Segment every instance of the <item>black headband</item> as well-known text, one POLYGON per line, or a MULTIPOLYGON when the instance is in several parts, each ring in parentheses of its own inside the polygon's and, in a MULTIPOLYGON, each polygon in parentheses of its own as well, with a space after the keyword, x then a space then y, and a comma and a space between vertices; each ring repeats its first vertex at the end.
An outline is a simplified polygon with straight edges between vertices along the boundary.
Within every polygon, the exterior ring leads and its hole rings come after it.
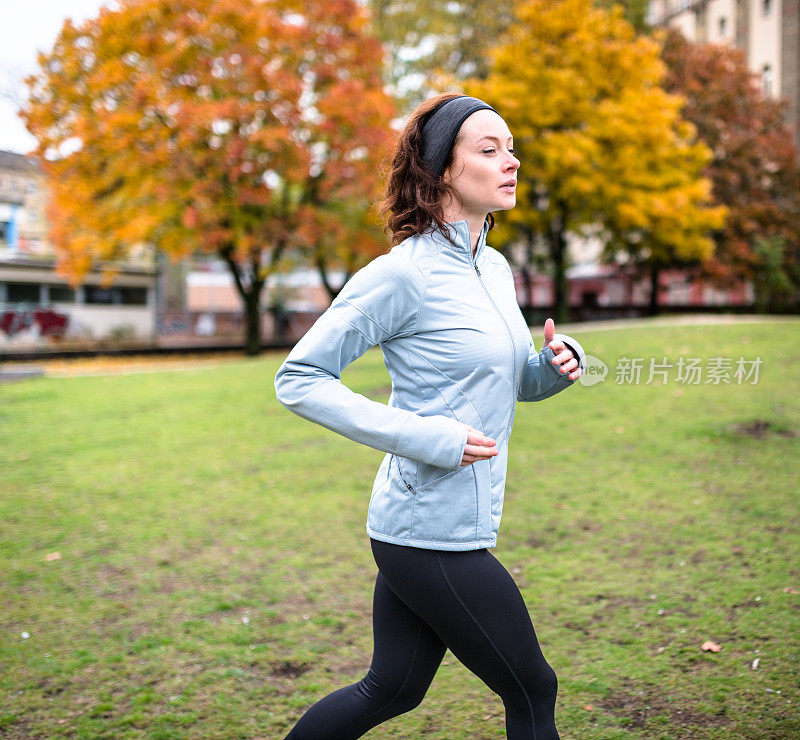
POLYGON ((436 177, 441 176, 449 153, 454 143, 458 130, 469 115, 481 109, 487 109, 498 112, 486 103, 476 98, 464 95, 451 99, 438 106, 428 118, 422 128, 422 140, 423 156, 426 162, 436 177))

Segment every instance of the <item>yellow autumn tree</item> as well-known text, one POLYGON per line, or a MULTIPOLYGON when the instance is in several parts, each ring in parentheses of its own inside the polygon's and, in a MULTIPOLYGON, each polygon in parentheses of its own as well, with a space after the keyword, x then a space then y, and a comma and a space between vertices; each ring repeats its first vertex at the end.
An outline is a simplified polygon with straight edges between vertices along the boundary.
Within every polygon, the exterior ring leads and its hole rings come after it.
POLYGON ((175 259, 197 252, 215 253, 227 262, 246 311, 248 354, 260 351, 260 299, 265 280, 291 259, 311 261, 326 276, 331 265, 351 270, 384 248, 385 238, 370 205, 377 195, 376 171, 395 135, 389 124, 397 109, 382 86, 383 48, 367 31, 368 16, 355 0, 264 0, 250 4, 236 0, 120 0, 77 27, 67 20, 51 52, 39 55, 39 71, 28 79, 31 97, 22 117, 39 143, 35 151, 50 179, 52 236, 57 252, 59 272, 76 285, 93 264, 101 263, 106 285, 118 269, 112 264, 137 243, 150 242, 175 259))
POLYGON ((530 252, 544 244, 553 272, 557 318, 568 320, 566 281, 568 233, 600 236, 605 246, 603 258, 609 261, 624 255, 640 263, 663 265, 705 259, 715 248, 709 232, 722 227, 725 209, 711 204, 711 182, 700 174, 712 156, 709 148, 696 140, 694 127, 680 117, 682 98, 667 94, 661 85, 666 72, 658 40, 637 35, 619 7, 604 9, 587 0, 524 0, 515 7, 516 21, 491 53, 491 73, 483 80, 471 80, 463 85, 466 92, 486 100, 500 111, 514 136, 515 151, 521 160, 515 209, 503 217, 497 233, 500 241, 527 240, 530 252))

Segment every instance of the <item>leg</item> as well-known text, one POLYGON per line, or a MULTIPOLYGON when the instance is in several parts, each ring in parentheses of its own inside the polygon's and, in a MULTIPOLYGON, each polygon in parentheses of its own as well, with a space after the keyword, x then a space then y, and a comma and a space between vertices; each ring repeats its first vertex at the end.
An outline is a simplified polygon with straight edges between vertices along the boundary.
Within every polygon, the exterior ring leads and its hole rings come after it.
POLYGON ((437 635, 394 594, 379 572, 376 579, 373 603, 374 652, 371 665, 365 677, 356 683, 339 689, 328 695, 308 709, 284 740, 347 740, 360 737, 370 729, 390 718, 411 710, 421 702, 443 658, 446 648, 437 635))
POLYGON ((486 549, 466 551, 441 551, 405 547, 372 540, 372 547, 380 570, 397 595, 432 627, 455 656, 500 696, 505 706, 507 737, 513 740, 558 740, 554 714, 558 678, 543 656, 529 613, 513 578, 496 558, 486 549))

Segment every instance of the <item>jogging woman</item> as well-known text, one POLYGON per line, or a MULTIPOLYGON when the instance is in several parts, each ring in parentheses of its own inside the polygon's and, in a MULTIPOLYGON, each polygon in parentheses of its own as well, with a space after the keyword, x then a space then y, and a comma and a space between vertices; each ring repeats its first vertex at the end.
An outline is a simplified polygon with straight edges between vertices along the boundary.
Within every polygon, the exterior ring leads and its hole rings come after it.
MULTIPOLYGON (((275 377, 278 401, 296 414, 386 453, 375 477, 365 526, 378 569, 373 604, 374 653, 368 673, 358 682, 336 690, 307 709, 285 740, 347 740, 420 705, 447 649, 501 697, 505 708, 507 737, 517 740, 552 740, 559 737, 553 720, 558 678, 541 651, 529 613, 513 578, 488 549, 496 545, 503 503, 509 441, 517 401, 542 401, 570 386, 585 370, 585 354, 575 339, 555 333, 552 318, 545 321, 543 351, 537 352, 516 300, 514 280, 506 259, 485 242, 494 221, 492 211, 513 209, 519 160, 514 156, 511 132, 495 109, 474 97, 449 92, 424 102, 414 112, 400 135, 383 204, 394 246, 353 275, 330 306, 292 350, 275 377), (388 404, 378 403, 348 389, 340 380, 342 370, 374 345, 380 346, 393 385, 388 404)), ((546 477, 531 477, 532 494, 551 489, 546 477)))

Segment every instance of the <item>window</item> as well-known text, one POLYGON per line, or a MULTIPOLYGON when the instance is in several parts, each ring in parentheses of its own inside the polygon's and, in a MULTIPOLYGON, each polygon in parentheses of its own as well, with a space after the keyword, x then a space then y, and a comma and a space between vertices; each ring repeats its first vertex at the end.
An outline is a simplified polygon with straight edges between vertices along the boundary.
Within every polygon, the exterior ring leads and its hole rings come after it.
POLYGON ((6 221, 0 221, 0 242, 8 242, 10 234, 10 222, 6 221))
POLYGON ((718 18, 718 34, 720 37, 724 37, 726 33, 727 28, 727 20, 725 16, 718 18))
POLYGON ((771 14, 772 4, 771 0, 762 0, 762 12, 763 16, 768 16, 771 14))
POLYGON ((762 71, 762 93, 765 98, 771 97, 773 86, 773 77, 771 67, 769 64, 764 64, 762 71))
POLYGON ((7 302, 12 303, 20 302, 35 303, 40 303, 40 285, 37 283, 7 283, 7 302))
POLYGON ((67 302, 74 303, 76 299, 76 294, 75 290, 68 286, 54 285, 50 285, 49 290, 50 302, 67 302))
POLYGON ((146 305, 147 301, 147 288, 141 287, 124 287, 126 286, 112 287, 107 289, 99 286, 87 285, 84 290, 85 292, 85 303, 90 304, 138 305, 146 305))
POLYGON ((147 288, 143 287, 121 287, 122 302, 126 304, 139 305, 147 305, 147 288))

